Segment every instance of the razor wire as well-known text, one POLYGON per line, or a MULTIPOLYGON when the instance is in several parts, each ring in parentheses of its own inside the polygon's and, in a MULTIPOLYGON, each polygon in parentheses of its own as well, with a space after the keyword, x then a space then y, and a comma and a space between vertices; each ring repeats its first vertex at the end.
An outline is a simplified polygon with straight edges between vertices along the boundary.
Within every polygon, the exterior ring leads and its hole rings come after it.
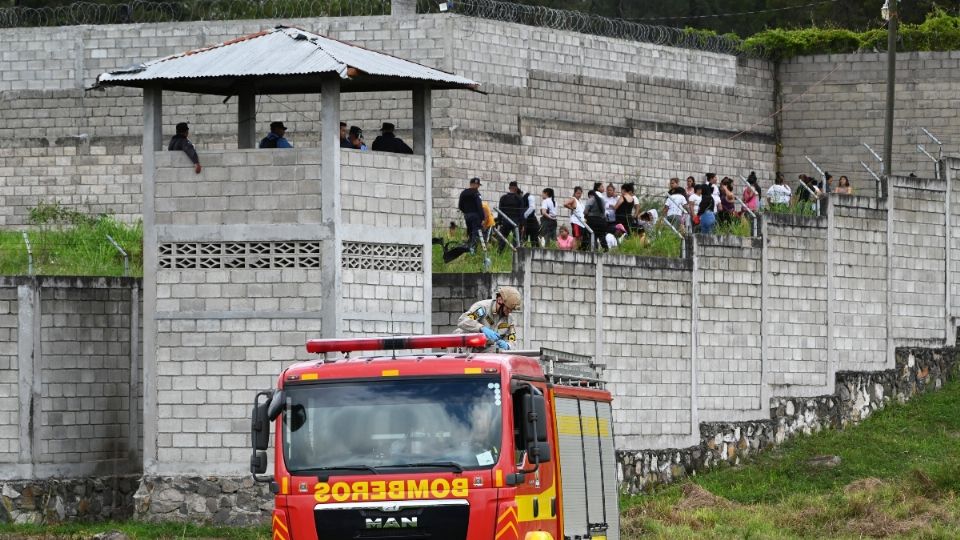
MULTIPOLYGON (((135 0, 126 3, 108 4, 89 1, 82 1, 60 6, 34 8, 21 6, 0 8, 0 28, 52 26, 147 23, 252 19, 291 19, 315 17, 366 16, 387 15, 391 14, 391 0, 190 0, 176 1, 135 0)), ((755 47, 746 50, 739 39, 692 29, 685 29, 605 17, 582 12, 493 0, 451 0, 444 2, 429 0, 416 0, 418 13, 433 13, 447 11, 466 16, 655 44, 738 56, 765 57, 764 51, 755 47)))
POLYGON ((602 36, 666 46, 699 50, 721 54, 763 58, 767 57, 764 50, 758 47, 744 48, 741 40, 725 35, 713 35, 706 31, 665 26, 605 17, 583 12, 558 9, 535 5, 520 4, 498 0, 450 0, 440 3, 427 0, 418 0, 418 11, 422 13, 445 11, 467 16, 602 36))
POLYGON ((34 8, 21 6, 0 8, 0 28, 51 26, 150 23, 189 21, 253 19, 291 19, 313 17, 358 16, 390 15, 391 0, 192 0, 173 2, 135 0, 127 3, 110 4, 82 1, 60 6, 34 8))

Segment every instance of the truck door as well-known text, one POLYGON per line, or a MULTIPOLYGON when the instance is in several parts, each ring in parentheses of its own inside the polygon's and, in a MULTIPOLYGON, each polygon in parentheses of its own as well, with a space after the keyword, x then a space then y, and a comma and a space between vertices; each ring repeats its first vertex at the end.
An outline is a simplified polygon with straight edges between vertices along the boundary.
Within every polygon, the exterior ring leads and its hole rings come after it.
MULTIPOLYGON (((497 531, 506 534, 498 537, 500 540, 514 538, 508 531, 511 511, 516 513, 516 538, 523 539, 528 532, 543 531, 548 533, 554 538, 558 538, 559 531, 557 520, 558 488, 554 469, 555 465, 550 459, 551 449, 547 447, 545 452, 541 452, 541 462, 534 472, 525 473, 522 481, 516 484, 515 507, 512 511, 509 505, 498 513, 497 531)), ((515 457, 516 471, 533 470, 535 466, 525 449, 532 435, 527 432, 527 423, 523 416, 522 406, 524 395, 534 389, 544 397, 546 393, 546 387, 540 383, 525 383, 516 385, 512 393, 515 457)), ((539 419, 548 431, 554 430, 554 421, 549 407, 544 407, 545 418, 539 419)), ((548 436, 547 440, 555 440, 555 436, 548 436)))

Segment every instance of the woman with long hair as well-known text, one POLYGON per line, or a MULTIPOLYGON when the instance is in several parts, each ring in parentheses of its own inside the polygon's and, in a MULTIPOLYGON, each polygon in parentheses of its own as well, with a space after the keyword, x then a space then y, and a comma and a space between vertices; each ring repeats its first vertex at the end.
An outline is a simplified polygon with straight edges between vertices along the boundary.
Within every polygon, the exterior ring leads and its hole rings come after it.
POLYGON ((557 209, 554 191, 552 188, 546 188, 542 191, 541 218, 541 236, 545 242, 550 242, 556 240, 557 226, 557 209))
POLYGON ((623 225, 624 229, 629 232, 631 229, 630 218, 634 212, 633 210, 636 203, 636 199, 634 194, 635 188, 633 183, 624 183, 621 188, 621 193, 614 206, 616 224, 623 225))
POLYGON ((697 211, 699 218, 700 233, 705 234, 712 234, 716 225, 715 203, 712 195, 713 187, 708 184, 704 184, 702 188, 702 198, 697 211))

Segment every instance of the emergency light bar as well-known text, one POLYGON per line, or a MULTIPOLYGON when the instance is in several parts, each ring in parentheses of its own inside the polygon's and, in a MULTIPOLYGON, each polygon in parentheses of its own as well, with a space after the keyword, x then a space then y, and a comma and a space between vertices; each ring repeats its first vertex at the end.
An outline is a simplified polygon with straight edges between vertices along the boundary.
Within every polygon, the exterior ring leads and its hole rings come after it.
POLYGON ((307 340, 306 349, 308 353, 323 353, 338 352, 345 353, 355 351, 414 349, 466 347, 474 348, 487 346, 487 339, 483 333, 461 334, 389 337, 346 339, 317 339, 307 340))

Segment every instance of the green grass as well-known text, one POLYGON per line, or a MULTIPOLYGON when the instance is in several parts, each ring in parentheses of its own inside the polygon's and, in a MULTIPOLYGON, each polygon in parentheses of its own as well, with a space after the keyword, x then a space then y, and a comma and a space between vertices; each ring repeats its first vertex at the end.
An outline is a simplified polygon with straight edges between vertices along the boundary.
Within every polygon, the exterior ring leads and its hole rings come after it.
POLYGON ((668 226, 660 224, 656 227, 648 239, 639 235, 632 235, 624 239, 611 253, 640 256, 657 257, 680 257, 682 241, 668 226))
POLYGON ((724 468, 695 477, 690 482, 657 490, 653 495, 625 499, 623 524, 628 538, 846 538, 877 537, 920 538, 960 538, 960 383, 954 382, 938 392, 924 395, 905 405, 893 405, 869 418, 862 425, 843 431, 830 430, 792 440, 744 466, 724 468), (817 455, 838 455, 843 461, 834 469, 812 469, 805 461, 817 455))
MULTIPOLYGON (((95 219, 79 220, 74 224, 44 224, 39 228, 28 232, 33 255, 33 275, 111 276, 124 276, 123 258, 106 238, 108 234, 128 253, 130 261, 130 276, 142 276, 142 224, 129 225, 121 223, 109 216, 102 216, 95 219)), ((20 231, 0 231, 0 275, 25 275, 29 273, 29 268, 27 251, 20 231)))
MULTIPOLYGON (((495 236, 488 246, 486 256, 490 261, 490 266, 485 268, 484 261, 485 255, 478 242, 474 254, 466 253, 446 264, 442 259, 443 251, 440 245, 432 245, 432 273, 508 273, 512 271, 513 265, 513 251, 507 246, 502 252, 498 250, 498 243, 495 236)), ((459 229, 451 236, 446 231, 434 230, 433 238, 441 238, 448 243, 449 248, 462 244, 465 239, 465 233, 463 229, 459 229)))
POLYGON ((110 522, 90 524, 74 523, 55 525, 19 525, 0 523, 0 538, 65 538, 86 539, 98 534, 114 531, 122 532, 132 539, 217 538, 236 540, 265 540, 270 538, 271 532, 268 526, 243 528, 239 527, 219 527, 177 523, 148 523, 128 521, 129 522, 110 522))
POLYGON ((715 233, 719 236, 727 236, 750 237, 752 236, 752 223, 749 219, 745 218, 736 218, 726 223, 717 226, 715 233))
POLYGON ((766 206, 763 211, 770 213, 785 214, 812 217, 817 216, 813 203, 794 202, 790 204, 771 204, 766 206))

